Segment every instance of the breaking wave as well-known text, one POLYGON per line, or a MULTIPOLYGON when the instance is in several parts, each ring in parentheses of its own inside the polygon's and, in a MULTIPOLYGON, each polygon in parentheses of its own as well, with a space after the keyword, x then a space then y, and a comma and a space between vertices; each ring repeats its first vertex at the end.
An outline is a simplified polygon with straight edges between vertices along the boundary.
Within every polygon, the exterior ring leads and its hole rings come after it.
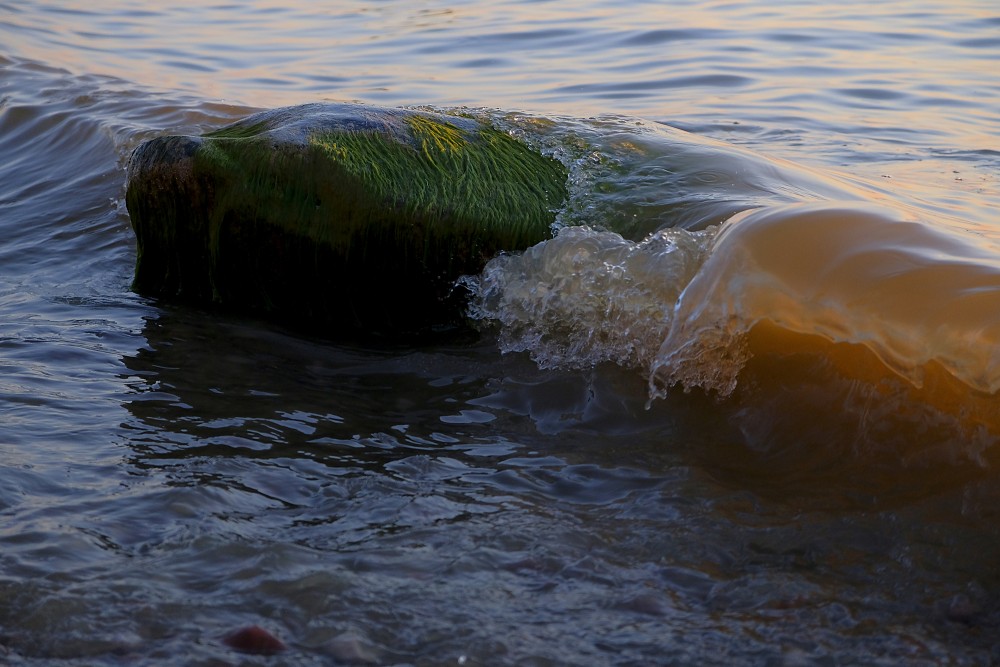
POLYGON ((578 368, 609 362, 633 368, 648 378, 651 401, 677 388, 703 390, 743 406, 774 401, 774 395, 824 375, 825 392, 844 380, 870 398, 855 412, 860 420, 879 411, 907 416, 920 430, 943 417, 965 433, 984 428, 993 438, 1000 429, 1000 252, 995 241, 906 206, 891 206, 851 184, 828 181, 733 149, 726 163, 719 147, 687 143, 678 134, 637 133, 624 142, 620 124, 590 160, 572 162, 578 187, 554 237, 519 254, 505 254, 491 261, 480 276, 470 280, 473 318, 499 325, 499 345, 504 352, 526 352, 543 368, 578 368), (661 200, 644 208, 657 174, 661 200), (696 179, 698 165, 728 178, 696 179), (602 188, 602 174, 633 187, 602 188), (801 183, 811 181, 822 186, 809 198, 801 183), (704 188, 676 188, 677 179, 704 184, 704 188), (662 169, 667 164, 687 164, 688 174, 662 169), (639 229, 656 227, 650 234, 630 239, 639 229))

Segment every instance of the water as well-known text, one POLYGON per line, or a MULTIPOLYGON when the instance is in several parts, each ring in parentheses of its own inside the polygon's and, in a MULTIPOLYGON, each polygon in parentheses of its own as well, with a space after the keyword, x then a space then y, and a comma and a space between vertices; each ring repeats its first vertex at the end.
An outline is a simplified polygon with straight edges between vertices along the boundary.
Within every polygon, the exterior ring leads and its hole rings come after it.
POLYGON ((1000 13, 989 2, 781 3, 678 2, 352 3, 177 3, 134 10, 94 0, 87 3, 0 3, 0 589, 0 662, 15 665, 411 664, 416 665, 989 664, 1000 659, 999 480, 1000 292, 1000 114, 1000 13), (152 301, 129 292, 135 249, 123 198, 124 162, 135 144, 160 133, 203 133, 266 107, 330 99, 466 109, 570 165, 573 196, 560 216, 561 234, 521 255, 504 256, 470 279, 482 335, 449 344, 391 348, 307 337, 277 325, 152 301), (241 655, 221 642, 226 633, 256 623, 289 647, 275 657, 241 655))

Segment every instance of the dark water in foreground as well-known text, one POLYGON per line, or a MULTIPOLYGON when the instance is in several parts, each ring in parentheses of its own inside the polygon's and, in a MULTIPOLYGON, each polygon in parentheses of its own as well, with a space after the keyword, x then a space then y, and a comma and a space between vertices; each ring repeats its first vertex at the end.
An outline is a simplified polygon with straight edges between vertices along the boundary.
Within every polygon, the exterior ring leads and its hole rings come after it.
POLYGON ((308 665, 989 664, 1000 661, 1000 398, 1000 233, 997 225, 999 13, 985 3, 810 4, 767 9, 737 4, 467 3, 402 9, 393 4, 187 6, 129 11, 94 3, 0 4, 0 492, 0 663, 15 665, 308 665), (560 217, 562 233, 522 255, 501 258, 472 280, 482 335, 446 345, 390 348, 307 337, 276 325, 145 300, 129 291, 135 250, 123 199, 124 161, 138 141, 162 132, 195 133, 224 125, 259 107, 327 98, 469 107, 571 166, 573 197, 560 217), (269 629, 289 647, 278 656, 239 655, 220 638, 250 623, 269 629))

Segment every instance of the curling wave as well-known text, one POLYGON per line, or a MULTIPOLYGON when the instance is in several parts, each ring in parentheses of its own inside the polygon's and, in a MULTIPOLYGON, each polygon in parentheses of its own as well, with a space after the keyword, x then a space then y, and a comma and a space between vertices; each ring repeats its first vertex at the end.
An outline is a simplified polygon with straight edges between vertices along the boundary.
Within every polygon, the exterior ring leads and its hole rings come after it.
MULTIPOLYGON (((775 402, 778 393, 794 404, 795 387, 822 377, 830 408, 854 414, 858 430, 871 430, 869 418, 875 413, 910 419, 910 428, 926 431, 930 422, 945 422, 965 434, 984 428, 991 443, 1000 433, 1000 248, 991 238, 957 230, 952 224, 908 207, 877 204, 849 185, 844 188, 854 199, 790 197, 786 165, 741 178, 755 184, 753 198, 732 194, 726 206, 742 209, 715 226, 717 187, 697 201, 708 214, 702 222, 671 227, 668 206, 657 209, 658 230, 637 241, 598 225, 614 218, 608 187, 600 190, 595 223, 563 226, 554 237, 520 254, 506 254, 491 261, 481 275, 472 280, 472 317, 498 324, 501 350, 527 352, 542 367, 584 367, 608 361, 634 368, 649 378, 650 399, 662 398, 675 387, 704 390, 744 406, 775 402), (868 396, 858 407, 847 407, 848 398, 832 398, 843 382, 853 383, 848 393, 868 396)), ((671 135, 656 155, 656 138, 646 140, 644 156, 654 162, 666 161, 679 140, 671 135)), ((617 163, 624 183, 649 170, 636 158, 631 168, 617 163)), ((662 197, 691 202, 692 190, 681 192, 667 182, 662 197)), ((635 194, 619 188, 621 208, 635 212, 635 194)), ((735 151, 732 158, 746 168, 762 165, 735 151)), ((574 212, 587 211, 586 196, 578 191, 574 212)), ((695 165, 698 146, 687 146, 685 161, 695 165)), ((824 399, 803 410, 824 410, 824 399)), ((712 145, 709 157, 715 162, 721 149, 712 145)))

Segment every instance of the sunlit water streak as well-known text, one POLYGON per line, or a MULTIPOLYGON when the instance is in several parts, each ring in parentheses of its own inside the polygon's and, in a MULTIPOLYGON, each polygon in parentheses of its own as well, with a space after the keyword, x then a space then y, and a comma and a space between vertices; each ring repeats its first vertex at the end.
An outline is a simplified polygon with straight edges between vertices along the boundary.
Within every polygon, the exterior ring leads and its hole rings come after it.
POLYGON ((998 657, 997 423, 994 308, 964 309, 962 327, 947 328, 966 296, 989 299, 997 258, 1000 15, 990 3, 533 3, 175 4, 130 8, 98 2, 0 3, 0 660, 15 665, 254 664, 219 641, 235 627, 260 623, 289 644, 281 664, 987 664, 998 657), (278 326, 144 300, 128 291, 135 249, 122 199, 124 159, 140 140, 163 132, 198 133, 233 121, 258 108, 320 99, 457 107, 491 121, 571 166, 573 197, 559 217, 567 231, 522 256, 504 256, 469 284, 484 290, 479 313, 493 320, 476 341, 418 348, 371 348, 303 337, 278 326), (824 284, 810 267, 852 278, 844 267, 867 256, 875 267, 953 272, 958 277, 891 293, 838 279, 824 284), (730 336, 703 367, 671 355, 705 327, 730 336), (834 211, 858 230, 822 223, 834 211), (905 346, 900 321, 918 344, 905 346))

